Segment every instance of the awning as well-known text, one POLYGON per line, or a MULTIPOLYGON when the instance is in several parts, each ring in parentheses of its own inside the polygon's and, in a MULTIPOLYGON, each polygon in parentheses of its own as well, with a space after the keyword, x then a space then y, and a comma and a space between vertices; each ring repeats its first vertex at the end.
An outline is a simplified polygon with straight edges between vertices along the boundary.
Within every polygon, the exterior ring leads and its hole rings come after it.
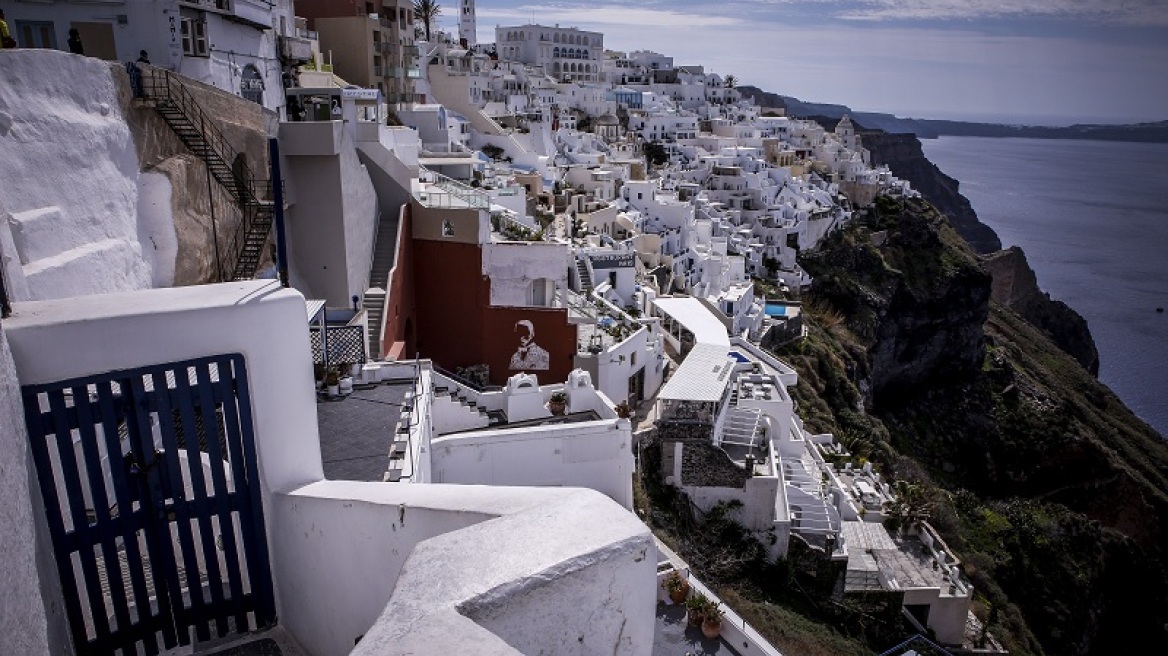
POLYGON ((729 347, 730 343, 726 327, 713 313, 713 312, 694 297, 670 297, 668 298, 657 298, 652 301, 655 306, 678 322, 693 334, 695 343, 718 345, 729 347))
POLYGON ((663 400, 680 400, 704 402, 716 402, 720 400, 729 384, 735 360, 729 356, 728 346, 697 343, 659 392, 657 398, 663 400))
POLYGON ((310 324, 314 323, 319 319, 318 315, 324 310, 326 301, 322 300, 306 300, 306 310, 307 320, 310 324))

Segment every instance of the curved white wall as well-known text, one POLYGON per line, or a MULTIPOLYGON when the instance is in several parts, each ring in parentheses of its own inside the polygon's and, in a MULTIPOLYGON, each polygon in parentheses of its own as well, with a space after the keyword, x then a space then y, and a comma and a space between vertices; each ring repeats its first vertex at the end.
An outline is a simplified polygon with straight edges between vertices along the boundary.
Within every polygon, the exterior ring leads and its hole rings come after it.
POLYGON ((0 245, 13 295, 17 300, 46 299, 147 288, 173 274, 173 250, 165 244, 175 233, 169 210, 151 212, 146 221, 139 222, 139 163, 131 133, 119 103, 119 87, 111 63, 52 50, 7 50, 0 52, 0 156, 0 245), (141 242, 154 237, 147 257, 141 242))

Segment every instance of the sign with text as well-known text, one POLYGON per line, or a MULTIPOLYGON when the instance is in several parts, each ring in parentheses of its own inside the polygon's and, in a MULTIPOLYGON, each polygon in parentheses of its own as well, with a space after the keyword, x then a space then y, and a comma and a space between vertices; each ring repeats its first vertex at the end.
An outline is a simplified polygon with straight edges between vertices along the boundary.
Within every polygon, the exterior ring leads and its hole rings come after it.
POLYGON ((593 269, 607 269, 631 267, 634 265, 634 252, 623 252, 619 253, 588 254, 593 269))
POLYGON ((380 99, 380 89, 342 89, 342 97, 345 98, 359 100, 371 100, 376 101, 380 99))

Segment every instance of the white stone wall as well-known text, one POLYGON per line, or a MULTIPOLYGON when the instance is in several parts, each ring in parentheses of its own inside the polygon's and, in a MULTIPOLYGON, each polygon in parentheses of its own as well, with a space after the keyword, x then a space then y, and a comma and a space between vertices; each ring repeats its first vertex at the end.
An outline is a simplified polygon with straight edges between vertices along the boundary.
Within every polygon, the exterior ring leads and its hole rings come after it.
MULTIPOLYGON (((0 249, 13 297, 17 300, 45 299, 146 288, 173 278, 175 229, 168 205, 157 206, 139 221, 140 193, 139 164, 132 136, 119 104, 118 89, 109 63, 61 52, 38 50, 0 50, 0 186, 0 249)), ((148 179, 148 205, 167 186, 148 179)))
POLYGON ((431 465, 435 483, 571 487, 586 487, 599 491, 631 511, 632 505, 631 479, 633 471, 631 433, 626 422, 607 421, 533 427, 506 431, 478 431, 434 438, 431 447, 431 465))
POLYGON ((48 628, 36 560, 38 546, 35 535, 30 483, 36 480, 28 450, 28 443, 20 394, 20 389, 5 333, 0 329, 0 450, 5 454, 0 463, 0 552, 5 556, 0 561, 0 588, 4 593, 0 598, 0 654, 50 655, 47 632, 48 628))
POLYGON ((553 281, 557 289, 566 289, 570 254, 566 244, 526 242, 520 243, 505 243, 483 244, 483 275, 490 277, 490 303, 494 306, 528 306, 529 289, 533 280, 546 279, 553 281))
POLYGON ((407 560, 390 601, 376 623, 353 652, 354 656, 394 653, 456 654, 470 649, 478 654, 549 654, 589 656, 596 654, 649 654, 652 649, 657 552, 647 528, 633 514, 621 511, 608 499, 590 490, 522 490, 528 500, 539 503, 522 508, 518 488, 481 489, 475 504, 467 509, 466 497, 458 486, 433 486, 459 494, 457 510, 468 511, 485 507, 503 516, 421 542, 407 560))

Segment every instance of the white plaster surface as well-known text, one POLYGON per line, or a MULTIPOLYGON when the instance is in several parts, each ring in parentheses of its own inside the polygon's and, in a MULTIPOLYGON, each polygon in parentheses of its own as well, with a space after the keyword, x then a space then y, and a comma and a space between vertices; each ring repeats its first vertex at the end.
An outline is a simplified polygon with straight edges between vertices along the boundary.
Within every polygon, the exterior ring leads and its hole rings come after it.
POLYGON ((0 159, 0 217, 8 214, 5 229, 10 230, 22 268, 14 273, 25 279, 13 285, 16 299, 44 299, 151 287, 151 270, 142 257, 137 220, 139 164, 129 129, 118 103, 118 92, 109 63, 50 50, 9 50, 0 52, 0 146, 5 154, 0 159))
POLYGON ((431 464, 435 482, 465 484, 584 487, 599 491, 628 509, 632 509, 631 483, 634 465, 631 449, 631 429, 627 422, 599 421, 525 428, 507 431, 477 431, 434 438, 431 448, 431 464))
POLYGON ((436 432, 440 434, 487 427, 489 419, 474 407, 469 407, 450 395, 434 396, 431 407, 432 418, 436 432))
POLYGON ((526 306, 531 305, 528 299, 530 284, 537 279, 551 280, 558 289, 566 289, 570 257, 567 244, 527 242, 489 244, 483 246, 482 268, 484 275, 490 278, 490 303, 494 306, 526 306))
POLYGON ((18 380, 4 331, 0 329, 0 450, 5 455, 0 460, 0 553, 5 554, 0 563, 0 653, 36 656, 50 654, 47 638, 47 624, 36 563, 36 545, 30 490, 32 464, 28 454, 28 446, 18 380))
MULTIPOLYGON (((462 653, 471 645, 476 654, 645 654, 651 651, 654 623, 656 548, 646 526, 599 494, 585 490, 530 490, 531 498, 539 503, 496 519, 427 540, 416 547, 403 568, 389 604, 353 653, 358 656, 388 653, 462 653)), ((492 493, 515 491, 491 488, 492 493)))
POLYGON ((294 290, 281 288, 273 281, 249 281, 158 290, 151 290, 14 304, 14 315, 4 323, 21 384, 43 383, 104 372, 224 353, 242 353, 246 361, 265 500, 272 490, 286 490, 323 478, 316 422, 315 395, 303 296, 294 290))
POLYGON ((139 221, 139 241, 142 245, 142 253, 152 272, 152 286, 158 288, 174 285, 175 265, 178 249, 178 241, 172 209, 173 189, 169 178, 161 173, 145 172, 139 176, 139 194, 137 206, 139 221))

